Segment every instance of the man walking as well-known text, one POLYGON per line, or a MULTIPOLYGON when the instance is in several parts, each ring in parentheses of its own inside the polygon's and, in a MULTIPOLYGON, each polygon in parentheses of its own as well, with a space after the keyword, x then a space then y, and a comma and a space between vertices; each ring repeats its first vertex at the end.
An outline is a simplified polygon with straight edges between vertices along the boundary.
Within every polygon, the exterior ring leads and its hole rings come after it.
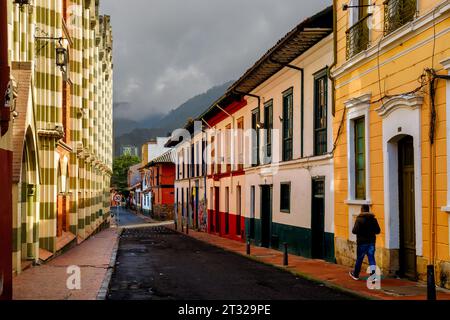
POLYGON ((361 212, 356 219, 356 221, 352 231, 357 237, 357 258, 354 270, 348 273, 355 280, 359 280, 360 273, 362 264, 365 257, 367 254, 368 258, 369 264, 371 268, 371 272, 374 273, 376 268, 375 253, 376 235, 380 234, 380 228, 378 222, 373 213, 370 212, 370 207, 367 205, 363 205, 361 208, 361 212))

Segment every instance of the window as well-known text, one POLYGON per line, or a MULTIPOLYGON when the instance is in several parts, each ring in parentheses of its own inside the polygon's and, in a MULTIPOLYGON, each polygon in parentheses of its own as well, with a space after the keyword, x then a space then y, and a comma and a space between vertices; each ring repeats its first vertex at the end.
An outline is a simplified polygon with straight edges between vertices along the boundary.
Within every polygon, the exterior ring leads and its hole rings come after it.
POLYGON ((290 194, 291 184, 289 183, 282 183, 280 186, 280 210, 281 212, 290 213, 290 199, 291 195, 290 194))
POLYGON ((269 102, 265 104, 264 111, 264 119, 265 125, 264 123, 265 133, 265 159, 264 163, 266 164, 271 163, 272 159, 272 140, 273 118, 273 100, 270 100, 269 102))
POLYGON ((227 125, 225 129, 225 144, 226 142, 225 149, 226 147, 225 154, 226 172, 229 173, 231 172, 231 149, 232 145, 231 138, 231 124, 229 125, 227 125))
POLYGON ((369 44, 370 37, 369 20, 371 13, 369 13, 369 8, 370 0, 351 0, 349 4, 353 7, 348 9, 350 14, 349 21, 349 28, 346 32, 347 48, 347 59, 349 59, 355 55, 368 48, 369 44))
POLYGON ((288 161, 292 160, 293 156, 293 91, 294 90, 290 89, 284 93, 283 96, 283 143, 282 148, 283 158, 282 156, 283 161, 288 161))
POLYGON ((365 145, 365 118, 360 118, 355 120, 354 121, 354 143, 355 151, 354 149, 355 159, 355 195, 356 199, 361 200, 366 200, 366 168, 365 145))
POLYGON ((215 147, 216 149, 215 142, 215 138, 213 135, 211 138, 211 168, 210 166, 211 175, 214 175, 215 173, 215 147))
POLYGON ((243 169, 244 157, 244 153, 243 149, 244 145, 243 131, 244 127, 244 118, 240 117, 237 121, 238 135, 238 150, 237 169, 238 171, 242 171, 243 169))
POLYGON ((328 78, 327 73, 327 69, 319 73, 315 78, 314 83, 314 155, 318 156, 327 153, 327 95, 328 91, 327 86, 328 78))
POLYGON ((413 20, 416 14, 417 10, 417 0, 387 0, 383 2, 384 6, 384 31, 385 35, 389 34, 407 23, 413 20))
POLYGON ((257 166, 260 164, 259 149, 260 144, 259 131, 260 118, 260 114, 259 107, 258 109, 254 109, 252 112, 252 127, 253 131, 252 146, 252 164, 253 166, 257 166))

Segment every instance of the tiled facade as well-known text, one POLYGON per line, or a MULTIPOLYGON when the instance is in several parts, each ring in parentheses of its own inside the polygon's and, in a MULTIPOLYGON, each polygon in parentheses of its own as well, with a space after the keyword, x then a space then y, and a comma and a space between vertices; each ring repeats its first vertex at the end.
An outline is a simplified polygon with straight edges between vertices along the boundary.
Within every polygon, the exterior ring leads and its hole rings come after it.
POLYGON ((13 198, 17 204, 13 209, 13 243, 14 271, 21 272, 23 263, 42 260, 54 254, 69 243, 84 240, 109 220, 109 181, 112 171, 112 35, 109 17, 99 15, 99 1, 71 0, 35 0, 26 5, 20 6, 8 0, 9 11, 8 22, 10 38, 9 52, 14 82, 18 91, 16 105, 18 115, 13 124, 15 142, 13 180, 13 198), (64 48, 68 53, 66 66, 61 68, 56 64, 57 48, 64 48))

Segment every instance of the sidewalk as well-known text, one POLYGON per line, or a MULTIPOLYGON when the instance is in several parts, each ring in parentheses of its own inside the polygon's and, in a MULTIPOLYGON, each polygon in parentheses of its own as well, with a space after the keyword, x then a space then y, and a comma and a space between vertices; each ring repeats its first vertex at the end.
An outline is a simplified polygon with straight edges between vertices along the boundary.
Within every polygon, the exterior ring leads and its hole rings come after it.
POLYGON ((117 242, 118 234, 118 228, 109 228, 93 236, 89 239, 60 256, 43 265, 29 268, 13 279, 13 300, 95 300, 102 286, 103 281, 108 270, 113 252, 117 242), (70 275, 67 272, 67 267, 72 265, 80 267, 81 271, 81 290, 71 290, 67 289, 66 282, 70 275))
MULTIPOLYGON (((339 265, 330 263, 320 260, 309 259, 293 255, 289 255, 289 267, 283 267, 283 253, 276 250, 252 246, 250 258, 260 262, 276 266, 311 280, 320 282, 333 288, 350 292, 369 299, 396 300, 426 300, 426 284, 403 280, 390 278, 382 279, 381 286, 381 290, 372 290, 368 289, 364 280, 354 281, 348 276, 349 268, 339 265)), ((246 256, 246 244, 206 233, 196 231, 189 229, 188 236, 232 252, 246 256)), ((450 290, 437 289, 437 296, 438 300, 450 300, 450 290)))

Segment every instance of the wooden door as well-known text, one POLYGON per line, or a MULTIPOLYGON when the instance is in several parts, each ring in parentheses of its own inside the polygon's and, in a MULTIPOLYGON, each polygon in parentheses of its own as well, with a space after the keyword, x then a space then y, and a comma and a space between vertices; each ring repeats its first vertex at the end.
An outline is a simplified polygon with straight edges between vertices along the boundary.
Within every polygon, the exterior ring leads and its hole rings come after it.
POLYGON ((261 246, 269 248, 271 243, 271 239, 272 217, 272 187, 265 185, 261 187, 261 242, 261 246))
POLYGON ((325 231, 324 227, 325 221, 325 181, 322 177, 318 179, 313 179, 312 184, 312 197, 311 220, 311 231, 312 235, 311 240, 311 245, 312 257, 316 259, 323 259, 325 251, 324 244, 325 246, 325 231))
POLYGON ((415 222, 415 200, 414 167, 414 155, 413 140, 410 136, 404 138, 398 143, 399 161, 399 203, 400 215, 399 219, 400 225, 400 275, 413 279, 416 279, 416 245, 415 222))

